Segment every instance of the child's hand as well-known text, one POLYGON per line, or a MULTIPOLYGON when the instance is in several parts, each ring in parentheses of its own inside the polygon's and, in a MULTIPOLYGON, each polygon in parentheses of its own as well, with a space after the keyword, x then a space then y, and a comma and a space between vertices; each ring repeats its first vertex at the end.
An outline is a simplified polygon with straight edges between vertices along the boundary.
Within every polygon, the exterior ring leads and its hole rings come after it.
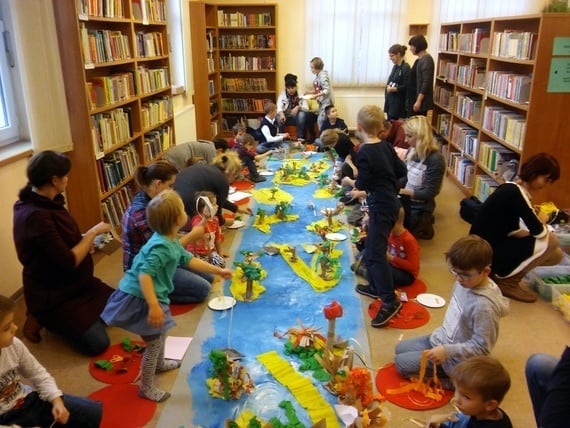
POLYGON ((249 207, 240 207, 242 206, 238 207, 238 212, 242 214, 245 214, 252 215, 253 213, 252 209, 249 207))
POLYGON ((440 345, 433 348, 428 351, 427 356, 430 361, 435 364, 442 364, 446 359, 445 348, 441 345, 440 345))
POLYGON ((218 275, 222 276, 225 279, 230 279, 233 275, 233 271, 229 269, 225 268, 220 268, 219 272, 218 270, 218 275))
POLYGON ((164 323, 164 317, 165 319, 164 313, 160 305, 155 305, 157 306, 150 306, 149 309, 149 313, 148 318, 147 320, 149 325, 155 328, 161 328, 164 323))
POLYGON ((60 424, 65 425, 68 421, 70 416, 69 412, 65 406, 61 397, 58 397, 52 401, 52 414, 54 421, 60 424))

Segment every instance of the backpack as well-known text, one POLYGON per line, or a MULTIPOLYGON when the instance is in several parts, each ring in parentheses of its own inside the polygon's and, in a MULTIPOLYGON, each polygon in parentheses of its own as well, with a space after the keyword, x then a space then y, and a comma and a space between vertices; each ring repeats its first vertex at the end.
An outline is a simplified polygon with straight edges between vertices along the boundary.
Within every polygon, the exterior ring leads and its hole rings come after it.
POLYGON ((475 196, 471 196, 465 198, 460 201, 460 208, 459 212, 461 219, 472 225, 481 209, 483 203, 475 196))

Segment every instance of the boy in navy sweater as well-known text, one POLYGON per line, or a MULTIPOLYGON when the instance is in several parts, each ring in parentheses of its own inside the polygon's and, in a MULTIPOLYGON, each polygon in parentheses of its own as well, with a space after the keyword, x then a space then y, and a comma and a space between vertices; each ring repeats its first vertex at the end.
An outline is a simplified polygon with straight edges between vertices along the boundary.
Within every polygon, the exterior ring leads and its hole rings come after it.
POLYGON ((278 134, 278 124, 276 123, 277 109, 276 105, 273 103, 266 103, 264 110, 265 116, 261 122, 260 127, 258 130, 257 135, 259 143, 256 148, 257 153, 262 154, 272 149, 280 147, 284 140, 289 139, 289 133, 278 134))

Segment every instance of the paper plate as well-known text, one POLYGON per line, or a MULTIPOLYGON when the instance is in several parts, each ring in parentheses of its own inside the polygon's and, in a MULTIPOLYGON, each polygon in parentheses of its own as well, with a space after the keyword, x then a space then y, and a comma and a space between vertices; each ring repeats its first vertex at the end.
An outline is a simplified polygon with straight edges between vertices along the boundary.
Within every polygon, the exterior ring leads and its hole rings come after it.
POLYGON ((244 221, 240 220, 235 220, 231 225, 225 226, 229 229, 238 229, 245 226, 246 224, 244 221))
POLYGON ((445 299, 437 295, 429 293, 420 293, 416 298, 417 302, 425 306, 435 308, 443 307, 446 303, 445 299))
POLYGON ((215 297, 211 299, 208 303, 208 307, 213 310, 219 310, 217 311, 226 310, 232 308, 236 304, 236 300, 230 296, 218 296, 220 297, 215 297))
POLYGON ((265 171, 259 171, 259 175, 264 176, 273 176, 275 172, 267 170, 265 171))
POLYGON ((227 193, 232 194, 236 192, 236 188, 232 186, 229 187, 229 192, 227 193))
POLYGON ((332 232, 325 235, 325 236, 328 240, 335 241, 342 241, 348 238, 347 237, 347 236, 341 233, 336 233, 332 232))

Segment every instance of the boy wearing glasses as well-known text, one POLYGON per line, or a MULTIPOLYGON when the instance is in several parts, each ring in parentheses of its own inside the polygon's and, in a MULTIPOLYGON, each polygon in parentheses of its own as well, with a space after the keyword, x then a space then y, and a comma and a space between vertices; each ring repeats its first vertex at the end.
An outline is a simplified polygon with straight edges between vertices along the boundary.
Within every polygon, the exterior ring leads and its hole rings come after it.
POLYGON ((458 239, 445 254, 451 272, 456 278, 449 304, 442 326, 437 328, 432 334, 418 337, 400 342, 395 349, 395 364, 399 373, 406 378, 417 377, 420 370, 420 359, 424 350, 428 350, 428 370, 432 370, 435 363, 443 385, 449 389, 453 388, 449 378, 453 368, 462 361, 472 356, 490 354, 498 338, 499 319, 507 315, 509 310, 509 303, 495 283, 488 277, 491 271, 492 249, 488 242, 475 235, 471 235, 458 239))

